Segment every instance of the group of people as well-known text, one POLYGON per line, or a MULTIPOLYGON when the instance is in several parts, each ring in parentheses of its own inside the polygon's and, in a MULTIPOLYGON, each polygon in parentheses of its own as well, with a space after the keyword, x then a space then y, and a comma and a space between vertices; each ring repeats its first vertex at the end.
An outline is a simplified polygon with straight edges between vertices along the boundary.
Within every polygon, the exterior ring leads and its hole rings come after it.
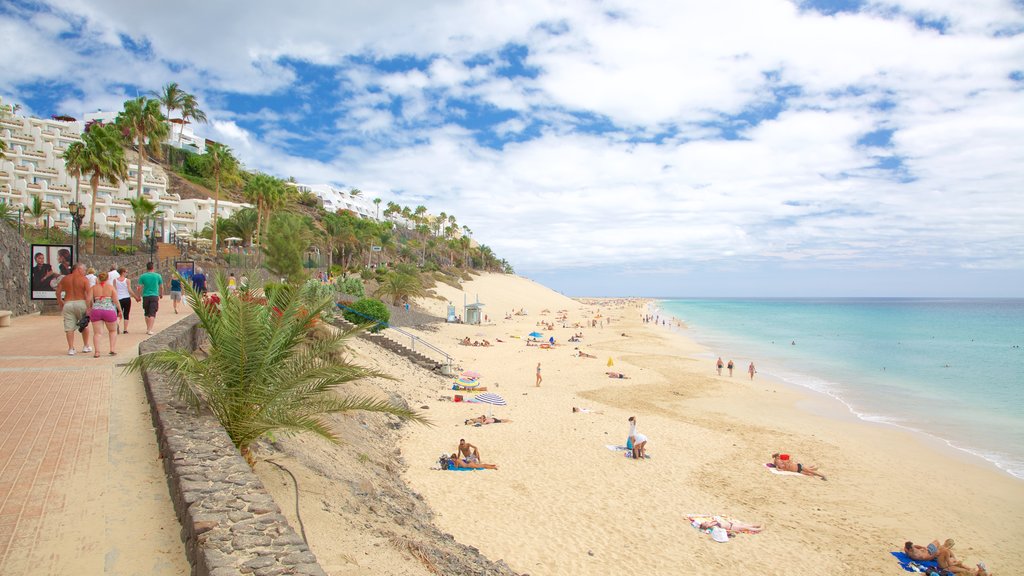
POLYGON ((467 346, 488 347, 492 345, 488 340, 484 339, 481 341, 472 341, 468 336, 459 341, 459 345, 467 346))
POLYGON ((456 452, 451 454, 448 459, 452 466, 456 468, 485 469, 497 469, 497 464, 486 464, 482 462, 479 450, 477 447, 465 441, 465 439, 460 439, 456 452))
MULTIPOLYGON (((723 368, 727 368, 730 377, 732 377, 735 366, 734 362, 730 359, 727 364, 723 362, 722 358, 718 357, 716 364, 717 374, 721 377, 723 368)), ((757 370, 756 369, 754 363, 752 361, 748 367, 747 371, 752 381, 757 370)))
POLYGON ((134 290, 125 268, 115 268, 97 273, 92 269, 86 270, 85 264, 79 263, 72 265, 69 273, 61 279, 55 290, 68 346, 68 355, 76 355, 74 332, 81 331, 83 339, 82 353, 94 352, 94 357, 99 357, 100 325, 106 329, 108 338, 108 355, 116 355, 117 334, 121 332, 127 333, 132 301, 141 302, 145 318, 147 334, 152 335, 160 299, 163 295, 163 279, 154 269, 154 263, 148 262, 144 273, 137 280, 139 291, 134 290), (90 346, 90 334, 93 340, 90 346))
POLYGON ((988 576, 987 568, 984 563, 978 563, 974 569, 966 566, 955 555, 952 550, 955 544, 954 539, 948 539, 941 544, 937 539, 925 546, 917 545, 910 541, 905 542, 904 553, 911 559, 917 561, 936 561, 940 569, 947 573, 958 574, 967 574, 977 576, 988 576))

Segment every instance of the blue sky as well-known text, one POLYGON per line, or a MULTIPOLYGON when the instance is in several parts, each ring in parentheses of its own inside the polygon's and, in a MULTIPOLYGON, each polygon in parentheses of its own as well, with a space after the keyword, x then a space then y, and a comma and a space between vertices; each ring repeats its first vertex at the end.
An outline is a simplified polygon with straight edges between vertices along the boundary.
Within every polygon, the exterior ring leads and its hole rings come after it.
POLYGON ((0 37, 13 39, 0 48, 0 97, 40 116, 119 109, 124 99, 175 81, 197 96, 212 121, 197 132, 230 145, 247 167, 306 182, 358 187, 374 198, 451 213, 520 272, 571 295, 804 296, 1024 296, 1024 5, 1015 0, 863 0, 824 1, 756 0, 624 2, 590 0, 491 2, 303 2, 285 12, 279 3, 147 3, 104 0, 13 1, 0 5, 0 37))

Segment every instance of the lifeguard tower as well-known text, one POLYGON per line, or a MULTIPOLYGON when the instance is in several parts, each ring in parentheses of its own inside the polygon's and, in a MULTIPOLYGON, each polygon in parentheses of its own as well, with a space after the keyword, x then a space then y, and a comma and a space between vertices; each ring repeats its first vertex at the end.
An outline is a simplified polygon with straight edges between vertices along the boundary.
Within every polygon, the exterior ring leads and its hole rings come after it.
POLYGON ((478 325, 482 324, 483 315, 482 311, 484 304, 480 303, 477 296, 477 302, 466 304, 464 302, 464 323, 478 325))

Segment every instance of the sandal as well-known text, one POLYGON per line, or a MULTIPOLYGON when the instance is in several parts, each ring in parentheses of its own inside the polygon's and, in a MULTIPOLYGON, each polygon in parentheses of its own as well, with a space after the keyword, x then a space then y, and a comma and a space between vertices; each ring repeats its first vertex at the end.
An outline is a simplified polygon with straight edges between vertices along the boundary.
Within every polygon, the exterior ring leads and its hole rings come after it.
POLYGON ((111 356, 115 356, 117 353, 113 351, 110 351, 109 354, 111 356))
POLYGON ((93 357, 96 358, 100 358, 100 356, 99 352, 96 352, 93 357))

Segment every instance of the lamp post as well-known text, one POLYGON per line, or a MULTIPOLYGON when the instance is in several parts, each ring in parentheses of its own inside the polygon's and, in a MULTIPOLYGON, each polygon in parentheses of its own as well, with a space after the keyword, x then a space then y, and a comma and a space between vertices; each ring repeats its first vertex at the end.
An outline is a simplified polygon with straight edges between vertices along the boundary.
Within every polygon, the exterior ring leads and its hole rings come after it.
POLYGON ((149 232, 150 256, 149 260, 152 261, 154 256, 156 239, 155 232, 155 216, 151 216, 149 220, 149 232))
POLYGON ((75 231, 75 263, 79 262, 79 240, 80 228, 86 213, 86 207, 84 203, 72 201, 67 205, 72 218, 75 231))

